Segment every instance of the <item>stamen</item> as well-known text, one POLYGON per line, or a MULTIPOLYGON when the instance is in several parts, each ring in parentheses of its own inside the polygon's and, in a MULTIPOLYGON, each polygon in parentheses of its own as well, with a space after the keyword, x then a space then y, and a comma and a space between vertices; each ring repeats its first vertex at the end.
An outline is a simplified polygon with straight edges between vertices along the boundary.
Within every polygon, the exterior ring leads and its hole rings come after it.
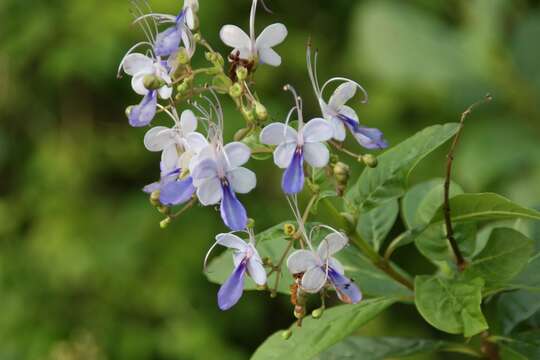
POLYGON ((335 77, 328 80, 324 83, 322 88, 321 91, 321 95, 326 87, 326 86, 333 82, 338 81, 348 82, 352 83, 358 87, 362 92, 364 96, 364 98, 362 101, 365 105, 368 101, 368 94, 366 90, 358 83, 350 79, 342 77, 335 77))
POLYGON ((121 78, 121 75, 122 67, 128 55, 129 55, 137 48, 143 45, 147 45, 151 47, 152 47, 152 44, 149 42, 143 41, 145 42, 140 42, 131 47, 127 52, 122 59, 118 68, 117 74, 117 78, 121 78))
MULTIPOLYGON (((150 25, 146 19, 141 23, 138 24, 141 28, 143 32, 149 41, 153 43, 155 41, 155 37, 153 36, 152 29, 150 25)), ((132 0, 131 2, 132 8, 130 11, 135 19, 136 19, 142 15, 144 15, 144 13, 139 6, 136 0, 132 0)))
POLYGON ((291 85, 288 84, 283 87, 284 91, 290 91, 293 95, 294 97, 299 120, 298 132, 299 131, 300 131, 303 125, 302 106, 302 99, 298 95, 296 91, 291 85))
POLYGON ((250 33, 251 47, 250 51, 253 55, 256 51, 255 46, 256 39, 255 36, 255 19, 257 4, 257 0, 253 0, 250 15, 250 33))

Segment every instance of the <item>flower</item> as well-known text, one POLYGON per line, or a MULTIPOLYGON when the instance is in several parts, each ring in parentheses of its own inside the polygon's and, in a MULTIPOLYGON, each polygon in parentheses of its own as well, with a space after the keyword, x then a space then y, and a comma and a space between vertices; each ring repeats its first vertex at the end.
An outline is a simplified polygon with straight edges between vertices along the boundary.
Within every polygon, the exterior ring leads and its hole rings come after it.
POLYGON ((359 84, 349 79, 340 77, 330 78, 322 87, 319 87, 316 71, 316 58, 317 54, 315 54, 315 62, 312 66, 311 59, 311 50, 308 45, 307 56, 307 62, 309 75, 317 98, 324 118, 328 120, 332 125, 334 129, 333 138, 338 141, 344 141, 346 136, 346 128, 350 131, 360 145, 368 149, 382 149, 388 146, 387 142, 384 139, 383 134, 379 129, 366 127, 360 124, 356 112, 350 107, 345 105, 351 98, 355 96, 357 88, 363 92, 367 102, 367 93, 359 84), (327 85, 336 81, 343 81, 336 89, 327 104, 323 97, 323 92, 327 85))
POLYGON ((260 138, 261 143, 277 146, 273 154, 274 162, 278 167, 286 169, 282 178, 282 189, 287 194, 294 194, 299 192, 303 189, 304 179, 303 161, 305 159, 307 163, 314 167, 319 168, 326 166, 329 160, 329 152, 326 146, 323 142, 329 140, 332 136, 333 130, 330 124, 322 118, 316 118, 307 122, 304 127, 300 121, 298 132, 290 126, 280 123, 273 123, 268 125, 261 131, 260 138))
POLYGON ((316 293, 320 291, 328 281, 335 289, 340 300, 344 302, 353 304, 357 303, 362 299, 362 295, 359 289, 350 279, 345 276, 343 267, 339 261, 331 256, 344 248, 348 241, 347 237, 343 234, 338 232, 333 232, 325 237, 319 245, 317 251, 311 250, 295 250, 289 257, 287 261, 287 266, 292 274, 302 274, 300 284, 302 290, 309 293, 316 293))
POLYGON ((163 172, 163 166, 160 181, 152 183, 144 187, 143 191, 149 194, 159 190, 159 200, 162 205, 172 206, 184 203, 191 199, 195 191, 192 179, 189 175, 185 178, 178 178, 181 171, 180 169, 170 172, 163 172))
POLYGON ((256 185, 256 176, 252 171, 242 167, 250 158, 251 152, 248 146, 239 142, 233 142, 223 146, 219 144, 213 143, 201 151, 197 158, 193 160, 191 172, 199 201, 205 206, 220 203, 221 216, 225 224, 232 230, 242 230, 246 228, 247 222, 247 214, 243 204, 236 198, 236 193, 249 193, 256 185))
MULTIPOLYGON (((244 286, 244 279, 246 272, 253 280, 258 285, 264 285, 267 280, 267 275, 264 269, 261 258, 256 250, 254 238, 250 233, 250 241, 247 243, 239 237, 230 233, 223 233, 216 236, 216 244, 224 246, 233 250, 233 257, 234 269, 232 273, 225 283, 220 288, 217 295, 218 301, 218 305, 221 310, 227 310, 236 304, 242 295, 244 286)), ((212 248, 208 251, 207 258, 212 248)))
POLYGON ((279 66, 281 63, 281 57, 271 48, 285 41, 287 34, 287 28, 282 23, 275 23, 265 28, 259 36, 255 39, 255 16, 257 4, 257 0, 253 0, 250 16, 250 33, 249 37, 242 29, 234 25, 224 25, 220 31, 220 37, 224 43, 230 47, 234 48, 233 53, 239 53, 239 58, 250 61, 256 61, 273 66, 279 66))

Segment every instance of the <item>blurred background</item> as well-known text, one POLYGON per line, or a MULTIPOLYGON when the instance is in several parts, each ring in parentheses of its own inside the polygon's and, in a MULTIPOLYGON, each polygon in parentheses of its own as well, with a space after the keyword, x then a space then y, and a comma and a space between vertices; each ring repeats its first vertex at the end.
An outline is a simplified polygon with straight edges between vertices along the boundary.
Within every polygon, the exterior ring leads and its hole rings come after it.
MULTIPOLYGON (((292 310, 285 297, 273 300, 261 293, 250 293, 232 310, 222 314, 216 306, 217 285, 208 283, 202 271, 202 260, 216 233, 225 230, 215 209, 197 207, 162 231, 159 227, 161 216, 149 203, 140 188, 157 178, 159 155, 145 150, 141 141, 146 130, 129 128, 123 109, 140 100, 131 90, 128 78, 116 80, 116 68, 125 51, 143 35, 131 24, 128 0, 1 0, 0 9, 0 359, 98 360, 112 359, 245 359, 269 334, 292 323, 292 310)), ((256 77, 258 92, 274 118, 282 119, 291 105, 291 97, 280 89, 289 82, 302 92, 308 117, 318 114, 305 66, 305 45, 309 35, 320 52, 319 79, 345 75, 361 82, 370 93, 370 104, 354 106, 365 124, 383 129, 390 144, 396 144, 425 126, 458 120, 461 111, 490 91, 495 101, 479 109, 469 118, 456 161, 456 180, 467 191, 496 191, 526 206, 540 206, 540 2, 528 0, 365 0, 266 0, 274 15, 258 12, 257 29, 279 20, 289 27, 289 38, 277 49, 284 61, 278 69, 261 67, 256 77)), ((242 198, 259 231, 291 217, 279 187, 280 172, 267 162, 249 162, 258 173, 258 189, 242 198)), ((247 29, 250 4, 249 0, 200 0, 201 31, 218 50, 229 51, 218 39, 219 27, 230 22, 247 29)), ((395 306, 360 332, 367 335, 438 336, 410 306, 395 306)), ((410 246, 398 253, 397 260, 414 274, 432 271, 431 265, 410 246)), ((429 157, 414 173, 415 182, 443 174, 443 152, 429 157)), ((241 122, 228 99, 224 98, 228 141, 241 122)), ((183 3, 178 0, 150 0, 155 12, 177 13, 183 3)), ((420 359, 456 359, 455 355, 432 355, 420 359)))

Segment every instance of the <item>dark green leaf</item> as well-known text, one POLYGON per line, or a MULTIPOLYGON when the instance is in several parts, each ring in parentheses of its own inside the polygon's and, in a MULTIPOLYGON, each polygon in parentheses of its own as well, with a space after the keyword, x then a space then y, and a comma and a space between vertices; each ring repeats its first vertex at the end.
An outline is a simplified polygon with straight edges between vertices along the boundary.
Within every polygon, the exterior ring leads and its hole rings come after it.
POLYGON ((395 302, 397 299, 387 298, 378 298, 363 301, 355 305, 342 305, 326 310, 321 319, 305 318, 301 327, 297 327, 294 323, 291 327, 293 334, 288 340, 284 340, 280 332, 273 334, 258 348, 251 360, 279 360, 283 359, 294 360, 308 360, 337 343, 371 320, 395 302))
POLYGON ((398 200, 392 200, 360 215, 357 225, 357 231, 359 235, 373 246, 374 250, 378 252, 385 239, 395 222, 399 211, 398 200))
POLYGON ((521 322, 527 319, 540 310, 540 292, 531 292, 523 290, 518 290, 501 294, 497 301, 497 316, 503 334, 508 334, 521 322))
POLYGON ((500 343, 502 350, 502 360, 518 360, 525 359, 527 360, 540 359, 540 330, 526 332, 512 335, 512 338, 504 338, 500 343))

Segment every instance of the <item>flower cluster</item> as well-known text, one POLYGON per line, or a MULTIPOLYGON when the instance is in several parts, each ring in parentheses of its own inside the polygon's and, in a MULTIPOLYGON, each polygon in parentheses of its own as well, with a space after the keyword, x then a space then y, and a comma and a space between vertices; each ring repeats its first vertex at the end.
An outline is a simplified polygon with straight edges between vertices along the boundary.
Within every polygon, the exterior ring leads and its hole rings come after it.
MULTIPOLYGON (((126 109, 129 124, 134 127, 145 127, 161 116, 172 121, 172 126, 153 126, 145 133, 144 145, 148 151, 161 153, 159 180, 144 187, 154 205, 167 216, 161 225, 165 227, 176 217, 197 203, 203 206, 219 206, 222 222, 232 232, 219 234, 209 253, 217 245, 232 249, 234 270, 218 291, 218 306, 223 310, 231 308, 241 297, 247 275, 259 286, 265 289, 269 273, 276 272, 281 275, 281 262, 277 267, 270 261, 264 261, 258 253, 256 237, 248 213, 238 196, 251 192, 257 185, 256 174, 245 166, 256 150, 273 154, 273 162, 283 170, 281 187, 291 206, 299 230, 295 233, 296 249, 288 257, 287 266, 295 281, 297 298, 313 293, 323 293, 332 287, 343 302, 358 303, 362 297, 359 288, 345 276, 343 266, 333 256, 348 243, 345 233, 322 225, 318 227, 330 231, 314 250, 311 237, 305 230, 305 217, 300 216, 297 196, 311 180, 308 175, 319 169, 326 169, 334 176, 337 188, 346 186, 348 167, 337 160, 337 154, 331 155, 330 148, 351 154, 342 144, 348 132, 365 149, 381 149, 387 146, 381 131, 361 125, 355 111, 345 104, 360 90, 367 100, 367 93, 357 82, 341 77, 331 78, 320 87, 316 73, 316 54, 312 65, 312 49, 308 46, 307 57, 308 73, 320 107, 320 117, 304 120, 302 100, 289 84, 284 87, 294 95, 294 105, 283 121, 266 124, 268 112, 253 89, 255 72, 259 65, 279 66, 283 60, 273 48, 285 40, 288 31, 285 25, 277 23, 266 27, 257 37, 255 33, 255 17, 258 0, 253 0, 250 15, 249 35, 235 25, 224 25, 219 33, 223 43, 233 49, 228 55, 229 69, 225 68, 225 59, 209 45, 200 32, 198 15, 199 5, 197 0, 186 0, 178 16, 144 11, 135 3, 135 21, 145 33, 146 40, 134 45, 122 59, 119 71, 131 76, 131 85, 134 92, 142 97, 139 103, 126 109), (233 142, 225 142, 224 127, 226 123, 218 95, 229 96, 247 125, 238 131, 233 142), (197 53, 197 47, 202 48, 209 67, 193 68, 191 60, 197 53), (324 98, 324 91, 328 84, 341 82, 327 102, 324 98), (182 208, 173 214, 172 207, 184 204, 182 208), (241 239, 240 234, 247 234, 247 240, 241 239)), ((356 158, 368 164, 365 156, 361 155, 356 158)), ((291 248, 281 257, 285 258, 291 248)))

